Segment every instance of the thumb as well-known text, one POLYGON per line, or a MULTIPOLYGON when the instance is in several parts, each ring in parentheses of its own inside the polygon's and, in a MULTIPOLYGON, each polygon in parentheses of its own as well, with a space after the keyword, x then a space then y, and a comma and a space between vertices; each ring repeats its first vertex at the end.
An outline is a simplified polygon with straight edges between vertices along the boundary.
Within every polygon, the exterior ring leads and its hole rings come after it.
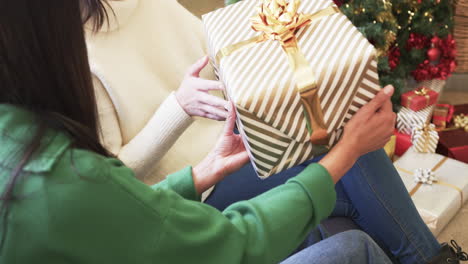
POLYGON ((367 104, 362 108, 363 112, 374 113, 384 105, 390 98, 393 94, 394 92, 394 88, 392 85, 388 85, 383 89, 367 104))
POLYGON ((188 70, 187 75, 198 78, 202 69, 208 64, 209 60, 208 56, 203 56, 205 57, 200 58, 196 63, 190 66, 188 70))
POLYGON ((228 113, 228 114, 224 128, 224 135, 229 135, 233 134, 233 130, 235 125, 236 119, 236 113, 235 108, 232 102, 229 102, 227 107, 228 113))

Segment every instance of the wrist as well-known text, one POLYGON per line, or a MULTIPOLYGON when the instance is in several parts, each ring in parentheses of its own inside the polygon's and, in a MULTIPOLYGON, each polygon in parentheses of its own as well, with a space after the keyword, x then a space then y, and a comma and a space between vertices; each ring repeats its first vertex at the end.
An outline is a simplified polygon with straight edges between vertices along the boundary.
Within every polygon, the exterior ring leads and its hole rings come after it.
POLYGON ((343 143, 340 141, 319 163, 321 165, 328 171, 334 183, 338 182, 341 178, 354 164, 357 160, 359 156, 352 144, 343 143))
POLYGON ((354 140, 353 141, 347 140, 345 141, 341 140, 332 148, 337 150, 336 151, 341 153, 345 155, 354 163, 362 154, 360 153, 359 142, 358 142, 354 140))
POLYGON ((216 168, 219 166, 215 166, 215 161, 211 155, 206 156, 199 164, 192 168, 192 172, 194 184, 198 194, 202 194, 205 191, 211 187, 216 183, 215 179, 218 179, 219 172, 216 168))
POLYGON ((176 100, 181 109, 188 115, 191 116, 188 111, 187 112, 186 106, 183 100, 183 98, 180 94, 179 90, 175 91, 174 94, 176 100))

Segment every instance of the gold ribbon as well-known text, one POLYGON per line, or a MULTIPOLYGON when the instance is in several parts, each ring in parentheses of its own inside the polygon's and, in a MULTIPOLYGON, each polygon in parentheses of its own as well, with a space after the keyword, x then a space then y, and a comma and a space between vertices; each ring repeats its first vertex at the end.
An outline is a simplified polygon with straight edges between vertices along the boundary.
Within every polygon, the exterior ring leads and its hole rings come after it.
POLYGON ((328 144, 328 134, 318 94, 318 87, 314 72, 308 63, 298 46, 297 39, 295 34, 299 29, 307 26, 313 22, 322 18, 340 12, 336 6, 332 6, 312 14, 297 13, 301 0, 263 0, 263 2, 258 8, 258 14, 251 18, 252 25, 252 29, 257 32, 262 32, 262 34, 247 40, 225 47, 218 51, 216 58, 218 65, 224 57, 229 56, 233 53, 250 47, 254 45, 268 40, 279 41, 284 51, 287 55, 290 66, 294 73, 298 91, 300 94, 308 129, 311 135, 310 140, 315 144, 324 145, 328 144))
POLYGON ((436 131, 434 127, 429 124, 425 123, 421 129, 421 127, 417 128, 416 127, 416 131, 422 131, 422 137, 424 138, 424 142, 423 153, 427 153, 428 148, 429 146, 430 140, 430 136, 429 132, 432 131, 436 131))
POLYGON ((426 106, 428 106, 430 102, 430 96, 428 93, 429 89, 422 87, 422 88, 415 90, 413 95, 408 96, 407 104, 406 107, 409 108, 410 108, 411 101, 414 97, 419 96, 424 96, 426 99, 426 106))
MULTIPOLYGON (((459 192, 460 196, 460 202, 461 200, 460 206, 464 205, 463 204, 463 190, 458 187, 452 184, 443 181, 437 180, 437 181, 433 183, 436 184, 448 187, 453 189, 459 192)), ((431 170, 435 172, 438 169, 448 160, 448 157, 445 157, 437 163, 431 170)), ((418 191, 423 184, 419 181, 412 189, 409 193, 411 197, 412 196, 418 191)), ((408 174, 413 175, 414 173, 403 168, 397 167, 395 167, 399 170, 408 174)))
POLYGON ((415 91, 415 94, 421 96, 429 95, 428 94, 428 89, 424 87, 423 87, 420 89, 415 91))

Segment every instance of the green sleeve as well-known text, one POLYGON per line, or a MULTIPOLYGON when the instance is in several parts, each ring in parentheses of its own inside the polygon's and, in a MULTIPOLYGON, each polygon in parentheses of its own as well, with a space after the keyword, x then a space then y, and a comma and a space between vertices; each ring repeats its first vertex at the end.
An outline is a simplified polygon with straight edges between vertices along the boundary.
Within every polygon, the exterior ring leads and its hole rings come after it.
POLYGON ((153 189, 157 189, 160 188, 173 191, 177 193, 186 199, 199 201, 201 200, 201 196, 197 194, 194 184, 192 174, 192 167, 188 166, 182 170, 167 176, 165 180, 158 183, 152 186, 153 189))
MULTIPOLYGON (((178 182, 169 180, 153 189, 135 179, 131 170, 112 161, 98 171, 107 175, 104 182, 82 181, 68 185, 67 189, 61 184, 52 193, 61 192, 64 196, 54 200, 57 204, 46 211, 54 214, 53 230, 48 230, 47 238, 57 247, 54 251, 66 256, 70 251, 77 259, 76 263, 154 263, 177 264, 181 263, 226 264, 251 264, 278 263, 292 253, 308 234, 320 221, 328 216, 334 207, 335 199, 334 185, 327 171, 318 164, 309 165, 303 172, 286 183, 253 199, 236 203, 221 212, 210 206, 197 201, 188 200, 178 194, 187 192, 182 187, 177 194, 172 186, 178 182)), ((82 175, 89 175, 97 171, 98 164, 93 162, 88 165, 89 169, 82 171, 82 175)), ((187 168, 186 173, 176 174, 173 179, 191 175, 191 171, 187 168)), ((78 167, 85 163, 77 162, 78 167)))
POLYGON ((227 208, 224 212, 220 213, 208 205, 181 200, 173 196, 169 216, 165 222, 164 231, 161 238, 168 250, 160 252, 162 259, 171 259, 170 263, 187 263, 187 256, 194 256, 190 259, 197 259, 197 263, 277 263, 289 255, 305 238, 312 228, 329 215, 334 207, 336 196, 332 180, 325 168, 318 164, 312 164, 296 177, 290 180, 285 184, 271 190, 253 199, 236 203, 227 208), (179 250, 184 254, 176 254, 179 250))

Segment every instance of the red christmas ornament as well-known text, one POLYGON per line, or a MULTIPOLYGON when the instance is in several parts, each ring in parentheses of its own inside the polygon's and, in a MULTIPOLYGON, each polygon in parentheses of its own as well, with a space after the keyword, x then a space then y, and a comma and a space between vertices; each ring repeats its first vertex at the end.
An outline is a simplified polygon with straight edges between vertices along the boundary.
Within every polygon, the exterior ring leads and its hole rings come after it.
POLYGON ((430 61, 438 61, 441 55, 441 51, 437 48, 432 48, 428 50, 427 55, 430 61))
POLYGON ((442 40, 437 36, 434 36, 431 40, 431 43, 436 46, 440 44, 438 43, 442 40))
MULTIPOLYGON (((446 38, 442 39, 436 36, 432 37, 427 43, 426 49, 429 45, 433 46, 427 51, 427 59, 418 65, 417 69, 412 72, 412 74, 416 81, 420 82, 425 80, 440 79, 444 80, 448 78, 455 69, 456 65, 455 58, 457 53, 456 50, 456 44, 451 33, 446 38)), ((415 48, 419 48, 422 43, 422 39, 419 35, 414 35, 409 38, 407 47, 415 48)))
POLYGON ((417 49, 421 49, 425 48, 429 45, 431 40, 427 37, 421 34, 413 33, 411 33, 407 41, 407 43, 406 48, 409 50, 413 48, 417 49))
POLYGON ((388 60, 389 58, 389 65, 391 69, 392 70, 393 70, 399 65, 400 61, 400 59, 401 53, 399 48, 394 46, 389 51, 388 60))

